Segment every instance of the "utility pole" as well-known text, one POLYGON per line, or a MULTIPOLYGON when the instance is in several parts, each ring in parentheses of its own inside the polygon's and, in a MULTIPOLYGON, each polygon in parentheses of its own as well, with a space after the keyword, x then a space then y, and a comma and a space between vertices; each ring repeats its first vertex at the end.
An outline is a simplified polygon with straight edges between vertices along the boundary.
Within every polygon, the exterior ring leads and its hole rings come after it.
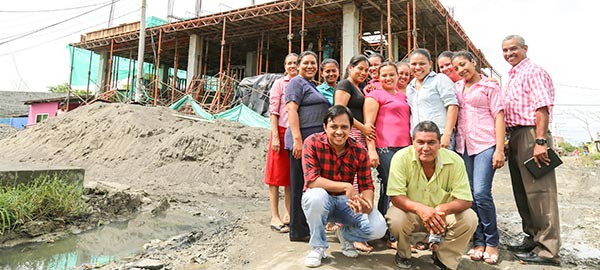
POLYGON ((115 4, 115 0, 112 0, 111 2, 111 6, 109 16, 108 24, 108 28, 112 27, 114 15, 115 4))
POLYGON ((145 26, 146 0, 142 0, 141 14, 140 27, 139 39, 138 52, 138 58, 136 79, 137 83, 136 82, 135 102, 140 103, 142 99, 143 75, 144 54, 145 42, 145 26))
POLYGON ((201 16, 202 0, 196 0, 195 9, 195 15, 196 17, 200 17, 201 16))

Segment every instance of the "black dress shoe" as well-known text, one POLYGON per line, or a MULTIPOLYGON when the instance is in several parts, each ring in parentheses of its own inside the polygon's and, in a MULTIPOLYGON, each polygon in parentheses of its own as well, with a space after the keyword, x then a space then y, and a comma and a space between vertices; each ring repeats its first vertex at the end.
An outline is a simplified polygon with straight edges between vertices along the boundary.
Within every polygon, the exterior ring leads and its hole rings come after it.
POLYGON ((536 246, 535 244, 531 243, 522 243, 524 244, 516 245, 508 245, 507 248, 509 251, 521 253, 528 253, 532 251, 536 246))
POLYGON ((539 256, 533 252, 527 252, 529 253, 519 254, 515 254, 516 257, 520 260, 527 263, 543 265, 560 266, 560 261, 558 260, 548 258, 544 258, 539 256))
POLYGON ((290 236, 290 241, 295 242, 309 242, 310 238, 310 236, 306 236, 294 237, 290 236))

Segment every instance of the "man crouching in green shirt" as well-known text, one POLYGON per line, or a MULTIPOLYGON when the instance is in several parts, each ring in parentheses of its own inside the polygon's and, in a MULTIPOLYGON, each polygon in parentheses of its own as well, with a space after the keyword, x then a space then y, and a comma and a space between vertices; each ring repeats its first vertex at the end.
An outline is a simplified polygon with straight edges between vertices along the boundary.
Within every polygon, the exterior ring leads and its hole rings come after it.
POLYGON ((467 173, 462 158, 457 154, 440 146, 440 130, 432 121, 423 121, 414 128, 412 136, 414 144, 397 152, 392 159, 388 184, 387 195, 391 198, 392 205, 389 209, 386 216, 391 234, 398 240, 395 262, 396 266, 407 269, 412 266, 411 259, 410 237, 413 232, 424 232, 434 235, 442 235, 441 243, 432 246, 434 264, 443 269, 456 269, 459 263, 459 259, 464 252, 477 226, 478 222, 476 213, 471 209, 472 197, 467 173))

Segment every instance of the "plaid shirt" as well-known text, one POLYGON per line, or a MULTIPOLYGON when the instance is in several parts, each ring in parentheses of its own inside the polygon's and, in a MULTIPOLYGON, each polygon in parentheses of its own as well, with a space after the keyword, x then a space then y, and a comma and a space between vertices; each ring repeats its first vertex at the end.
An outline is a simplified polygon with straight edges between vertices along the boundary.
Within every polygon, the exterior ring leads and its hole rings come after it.
POLYGON ((358 186, 359 192, 370 189, 374 190, 367 152, 365 148, 352 138, 348 138, 344 155, 338 156, 332 147, 330 147, 326 132, 311 134, 304 142, 302 157, 302 162, 305 182, 304 189, 305 191, 309 183, 316 180, 319 176, 333 181, 353 183, 355 174, 357 175, 358 186))
POLYGON ((540 108, 548 106, 550 121, 552 120, 552 109, 555 96, 555 90, 552 80, 546 71, 539 66, 531 62, 529 58, 525 58, 518 64, 509 70, 509 79, 504 92, 505 119, 507 127, 522 126, 535 126, 535 111, 540 108))

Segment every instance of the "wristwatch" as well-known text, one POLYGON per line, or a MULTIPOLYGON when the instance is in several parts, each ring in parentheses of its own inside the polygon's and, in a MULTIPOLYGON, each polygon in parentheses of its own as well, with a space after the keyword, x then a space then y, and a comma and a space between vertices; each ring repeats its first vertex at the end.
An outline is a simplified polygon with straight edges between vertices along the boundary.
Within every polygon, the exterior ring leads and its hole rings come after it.
POLYGON ((547 142, 548 141, 544 138, 537 138, 535 141, 536 144, 541 145, 545 145, 547 142))

